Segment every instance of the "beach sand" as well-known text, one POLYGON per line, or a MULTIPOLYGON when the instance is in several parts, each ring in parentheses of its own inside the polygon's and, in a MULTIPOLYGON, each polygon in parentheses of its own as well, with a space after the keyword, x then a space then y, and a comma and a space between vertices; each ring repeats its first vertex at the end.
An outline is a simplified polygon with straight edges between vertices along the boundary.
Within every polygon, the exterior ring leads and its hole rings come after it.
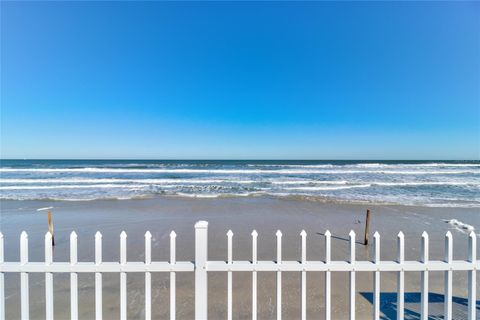
MULTIPOLYGON (((78 233, 79 261, 94 261, 94 234, 98 229, 103 235, 103 261, 119 261, 119 234, 124 229, 128 235, 128 261, 142 261, 144 257, 144 232, 150 230, 153 236, 152 261, 165 261, 169 260, 169 232, 174 229, 177 234, 177 261, 194 261, 194 223, 199 220, 209 221, 209 260, 227 260, 227 229, 234 231, 233 244, 233 260, 251 260, 251 233, 254 228, 258 231, 258 260, 276 260, 276 229, 283 230, 283 260, 300 260, 300 231, 305 228, 307 234, 307 260, 324 260, 324 233, 328 228, 332 233, 332 260, 347 260, 349 255, 348 233, 352 229, 356 232, 358 243, 363 239, 366 208, 372 209, 370 240, 377 229, 381 235, 381 255, 383 260, 394 260, 396 256, 396 237, 399 230, 405 233, 405 259, 416 260, 420 257, 420 236, 425 229, 430 234, 430 259, 443 259, 445 231, 453 231, 454 259, 465 259, 467 255, 467 233, 443 221, 454 218, 474 226, 478 234, 480 227, 480 214, 478 209, 411 207, 403 206, 336 204, 262 197, 209 199, 163 198, 152 199, 69 202, 29 201, 1 201, 1 229, 5 239, 5 261, 19 261, 19 237, 22 230, 28 231, 30 261, 44 261, 43 237, 47 229, 45 212, 36 212, 36 208, 53 206, 56 244, 54 251, 54 261, 69 261, 69 233, 74 230, 78 233)), ((233 318, 238 319, 251 319, 251 273, 233 273, 233 318)), ((274 319, 276 315, 275 272, 258 273, 258 319, 274 319)), ((214 319, 225 319, 227 314, 226 273, 209 273, 209 318, 214 319)), ((283 277, 283 319, 300 319, 300 273, 284 272, 283 277)), ((177 319, 194 319, 194 273, 177 273, 177 319)), ((324 307, 324 273, 307 273, 307 314, 308 318, 323 319, 324 307)), ((152 318, 169 318, 169 274, 152 274, 152 318)), ((332 273, 332 311, 334 319, 346 319, 348 315, 348 273, 332 273)), ((128 293, 128 317, 132 319, 144 318, 144 274, 127 274, 128 293)), ((357 273, 356 315, 358 319, 370 319, 372 311, 372 273, 357 273)), ((103 274, 104 319, 119 319, 119 274, 103 274)), ((81 319, 94 319, 94 274, 79 274, 79 311, 81 319)), ((54 274, 55 315, 57 319, 67 319, 70 314, 69 274, 54 274)), ((44 274, 30 274, 30 314, 32 319, 45 319, 44 274)), ((405 314, 411 318, 418 317, 420 297, 420 274, 413 272, 405 275, 405 314)), ((396 273, 382 273, 381 283, 382 295, 381 311, 385 319, 395 319, 396 273)), ((6 319, 18 319, 20 314, 19 274, 5 274, 6 319)), ((454 272, 454 319, 465 318, 467 290, 467 272, 454 272)), ((443 272, 430 272, 430 313, 432 317, 443 314, 443 272)), ((373 246, 356 243, 357 260, 372 259, 373 246)))

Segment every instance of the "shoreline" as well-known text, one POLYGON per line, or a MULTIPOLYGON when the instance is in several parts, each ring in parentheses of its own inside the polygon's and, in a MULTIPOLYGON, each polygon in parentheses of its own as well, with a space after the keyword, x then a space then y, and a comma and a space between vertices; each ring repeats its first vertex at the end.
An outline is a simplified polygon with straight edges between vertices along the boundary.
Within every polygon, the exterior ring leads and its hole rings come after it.
MULTIPOLYGON (((279 228, 283 234, 283 260, 300 260, 300 230, 305 229, 307 233, 307 260, 324 260, 324 233, 328 228, 332 234, 332 260, 348 260, 348 232, 352 229, 357 233, 357 242, 363 238, 365 214, 367 208, 371 208, 370 243, 374 232, 378 230, 381 235, 381 260, 394 260, 396 256, 396 237, 399 230, 405 233, 405 260, 418 260, 420 253, 420 235, 425 230, 430 234, 430 260, 443 260, 444 235, 449 230, 453 233, 454 259, 466 259, 467 234, 442 220, 456 219, 474 226, 477 234, 480 229, 480 216, 476 208, 437 208, 391 205, 356 205, 261 197, 198 199, 162 198, 135 200, 55 201, 1 201, 1 228, 5 241, 5 261, 18 261, 19 233, 24 229, 29 233, 30 261, 44 261, 43 237, 47 229, 46 214, 35 210, 41 207, 53 206, 56 245, 54 255, 54 261, 69 261, 69 235, 74 229, 78 235, 79 261, 93 261, 94 235, 98 229, 103 233, 103 261, 119 261, 119 236, 122 229, 127 232, 128 261, 141 261, 144 257, 144 233, 149 229, 153 236, 152 257, 153 261, 167 261, 169 256, 169 234, 172 229, 177 233, 177 261, 192 261, 194 257, 194 223, 199 220, 209 221, 209 260, 226 260, 227 240, 226 231, 233 229, 233 260, 251 260, 251 231, 256 228, 258 234, 258 260, 276 260, 275 232, 279 228)), ((209 314, 212 319, 226 318, 226 274, 212 272, 209 276, 209 314)), ((235 318, 250 318, 251 274, 239 273, 233 276, 234 295, 233 314, 235 318)), ((259 276, 258 317, 268 319, 275 318, 275 274, 262 272, 259 276)), ((193 318, 193 278, 191 274, 177 274, 177 319, 193 318)), ((289 319, 299 318, 299 274, 284 272, 284 318, 289 319)), ((168 317, 169 274, 155 274, 152 281, 153 317, 168 317)), ((348 277, 343 272, 332 276, 332 317, 344 318, 348 309, 347 289, 348 277)), ((323 273, 309 273, 307 311, 308 317, 318 317, 323 311, 323 273)), ((357 278, 357 319, 370 319, 372 305, 368 297, 372 290, 372 274, 358 273, 357 278)), ((119 283, 118 275, 104 274, 104 318, 118 318, 119 283)), ((128 274, 129 318, 141 318, 143 307, 143 274, 128 274)), ((81 319, 94 317, 93 274, 79 276, 79 309, 81 319)), ((69 276, 57 273, 54 277, 55 315, 61 318, 69 315, 69 276)), ((6 274, 7 317, 12 319, 19 316, 19 275, 6 274)), ((31 315, 44 316, 43 276, 32 274, 30 278, 31 315)), ((462 299, 466 297, 466 272, 454 272, 454 296, 462 299)), ((443 295, 443 273, 431 273, 430 294, 443 295)), ((396 292, 396 274, 382 273, 382 292, 396 292)), ((406 273, 405 283, 406 292, 419 292, 419 273, 406 273)), ((357 260, 372 259, 373 246, 356 243, 357 260)), ((460 316, 464 313, 461 305, 454 303, 454 315, 460 316)), ((443 312, 439 304, 431 302, 431 312, 443 312)), ((406 308, 415 311, 420 303, 406 303, 406 308)), ((387 314, 392 302, 384 305, 381 311, 387 314)))

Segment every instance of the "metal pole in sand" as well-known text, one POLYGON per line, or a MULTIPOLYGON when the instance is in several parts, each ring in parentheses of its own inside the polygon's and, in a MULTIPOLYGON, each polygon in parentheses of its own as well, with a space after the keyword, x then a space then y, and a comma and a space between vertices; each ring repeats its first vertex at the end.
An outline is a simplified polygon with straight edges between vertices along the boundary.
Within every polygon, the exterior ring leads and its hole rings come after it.
POLYGON ((55 244, 54 237, 54 231, 53 227, 52 214, 50 209, 48 212, 48 229, 52 237, 52 246, 56 245, 55 244))
POLYGON ((51 210, 54 207, 47 207, 45 208, 40 208, 36 210, 39 211, 43 211, 48 210, 47 219, 48 217, 48 230, 49 232, 52 236, 52 246, 56 245, 55 244, 54 237, 53 218, 51 210))
POLYGON ((368 237, 369 229, 370 215, 370 211, 371 210, 367 209, 366 218, 365 230, 364 241, 364 245, 368 245, 368 237))

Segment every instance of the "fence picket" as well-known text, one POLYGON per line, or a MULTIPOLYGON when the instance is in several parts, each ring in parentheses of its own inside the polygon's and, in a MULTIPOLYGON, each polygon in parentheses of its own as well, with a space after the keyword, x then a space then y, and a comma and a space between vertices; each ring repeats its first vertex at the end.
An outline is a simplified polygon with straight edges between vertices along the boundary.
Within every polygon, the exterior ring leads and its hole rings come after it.
POLYGON ((441 261, 429 261, 429 234, 422 232, 420 261, 405 261, 405 235, 400 231, 397 236, 397 257, 395 261, 382 261, 380 257, 380 233, 374 232, 374 251, 372 261, 356 261, 356 236, 353 230, 349 232, 349 261, 331 261, 331 233, 327 230, 325 234, 325 262, 307 260, 307 234, 304 229, 300 234, 301 238, 301 261, 284 261, 282 257, 282 234, 279 229, 276 233, 276 261, 258 261, 257 232, 252 231, 252 261, 233 261, 233 233, 230 229, 227 233, 227 261, 208 261, 208 222, 200 221, 195 224, 195 262, 176 261, 176 234, 173 230, 170 234, 170 255, 169 262, 152 262, 152 236, 150 232, 145 232, 145 263, 127 262, 127 234, 123 231, 120 235, 120 262, 103 262, 102 253, 102 235, 99 231, 95 235, 95 262, 78 262, 77 253, 77 233, 70 232, 70 262, 54 262, 52 237, 51 233, 46 233, 44 238, 45 262, 29 262, 28 235, 24 230, 20 237, 20 262, 4 262, 4 238, 0 231, 0 320, 5 319, 5 289, 4 276, 5 272, 20 273, 21 319, 29 319, 29 273, 45 273, 45 311, 46 319, 54 319, 53 273, 70 273, 70 289, 71 319, 78 320, 78 272, 86 273, 95 272, 95 319, 102 319, 102 272, 120 273, 120 319, 126 319, 128 310, 127 297, 127 272, 145 272, 145 319, 150 320, 152 316, 151 272, 168 272, 170 276, 170 319, 176 319, 176 272, 195 272, 195 319, 207 320, 208 272, 227 272, 227 320, 233 319, 233 272, 252 272, 252 319, 257 320, 257 272, 276 272, 276 306, 277 320, 282 319, 282 272, 301 272, 301 278, 301 320, 307 319, 307 272, 325 272, 325 319, 331 320, 331 272, 349 272, 349 319, 355 320, 356 272, 373 272, 373 319, 380 320, 381 272, 395 272, 397 277, 397 303, 396 318, 403 320, 405 316, 405 272, 421 272, 421 282, 420 320, 428 320, 429 271, 444 272, 444 319, 452 319, 452 309, 453 271, 466 271, 468 275, 468 296, 467 315, 469 320, 476 319, 477 277, 476 273, 480 266, 480 262, 477 258, 477 235, 472 231, 468 236, 468 258, 463 260, 453 260, 453 235, 449 230, 445 236, 445 258, 441 261))
MULTIPOLYGON (((29 320, 29 276, 27 272, 22 272, 20 278, 21 276, 21 320, 29 320)), ((28 263, 28 235, 24 230, 20 237, 20 260, 22 266, 28 263)))
MULTIPOLYGON (((476 271, 477 270, 473 269, 468 272, 468 320, 476 320, 476 271)), ((475 265, 476 259, 476 234, 472 230, 468 237, 468 261, 475 265)))
MULTIPOLYGON (((227 318, 228 320, 232 320, 232 272, 228 270, 227 275, 227 318)), ((233 233, 230 229, 227 233, 227 263, 231 265, 232 263, 232 241, 233 233)))
MULTIPOLYGON (((95 314, 96 320, 101 320, 102 318, 102 273, 96 271, 95 276, 95 314)), ((101 265, 102 261, 102 237, 101 233, 97 231, 95 235, 95 265, 97 266, 101 265)))
POLYGON ((207 272, 206 267, 208 259, 208 222, 204 221, 200 221, 195 224, 195 261, 196 265, 195 272, 195 319, 207 319, 208 317, 207 307, 208 303, 207 297, 208 291, 207 272))
MULTIPOLYGON (((331 272, 329 267, 325 273, 325 318, 326 320, 330 320, 331 318, 331 272)), ((325 264, 330 266, 331 262, 331 234, 329 230, 326 230, 325 235, 325 264)))
MULTIPOLYGON (((146 320, 150 320, 151 318, 151 273, 147 271, 146 273, 145 271, 145 318, 146 320)), ((150 266, 151 262, 151 240, 152 236, 150 232, 148 231, 144 234, 145 240, 145 264, 150 266)))
MULTIPOLYGON (((281 284, 282 280, 282 276, 281 271, 277 271, 277 320, 281 320, 282 316, 282 286, 281 284)), ((282 264, 282 234, 280 230, 277 230, 276 234, 277 240, 277 264, 282 264)))
MULTIPOLYGON (((301 316, 302 320, 306 320, 306 271, 302 270, 301 277, 301 316)), ((303 229, 300 234, 301 236, 301 244, 302 252, 301 263, 304 264, 306 263, 306 241, 307 233, 303 229)))
POLYGON ((397 247, 398 251, 397 262, 403 267, 397 274, 397 320, 404 320, 404 272, 403 268, 404 260, 404 234, 400 230, 397 237, 397 247))
MULTIPOLYGON (((121 272, 120 275, 120 320, 127 320, 127 277, 126 272, 121 272)), ((125 265, 127 261, 127 245, 126 243, 127 239, 127 235, 124 230, 120 235, 120 264, 125 265)))
MULTIPOLYGON (((257 272, 253 270, 252 275, 252 320, 256 320, 257 318, 257 272)), ((255 265, 257 264, 257 240, 258 234, 256 230, 253 230, 251 234, 252 238, 252 264, 255 265)))
MULTIPOLYGON (((53 283, 53 274, 50 272, 45 272, 45 291, 46 313, 46 320, 54 319, 53 283)), ((45 235, 45 265, 51 265, 53 262, 52 236, 52 235, 49 231, 45 235)))
MULTIPOLYGON (((350 320, 355 320, 355 291, 356 293, 355 284, 355 269, 353 269, 349 274, 349 282, 350 286, 349 291, 349 302, 350 306, 349 311, 349 316, 350 320)), ((352 229, 349 234, 350 242, 350 264, 355 265, 355 233, 352 229)))
MULTIPOLYGON (((430 271, 426 270, 421 272, 421 320, 428 320, 428 310, 429 278, 429 272, 430 271)), ((421 259, 422 263, 428 266, 429 260, 429 238, 428 233, 424 231, 422 234, 422 241, 421 248, 422 246, 421 259)))
MULTIPOLYGON (((451 265, 449 270, 445 271, 444 276, 444 284, 445 288, 444 299, 445 299, 444 304, 444 320, 451 320, 452 318, 452 277, 453 273, 452 272, 451 265)), ((452 261, 453 256, 452 247, 452 235, 450 231, 448 231, 445 236, 445 263, 446 261, 450 266, 452 261)))
MULTIPOLYGON (((71 320, 78 320, 78 275, 74 272, 70 272, 70 298, 71 320)), ((73 230, 70 235, 70 265, 76 265, 78 261, 77 252, 77 234, 73 230)))
MULTIPOLYGON (((380 270, 379 272, 378 270, 374 272, 374 296, 373 315, 373 319, 375 320, 379 320, 380 318, 380 270)), ((376 231, 373 236, 374 238, 374 264, 379 265, 381 260, 380 255, 380 234, 376 231)))
MULTIPOLYGON (((173 320, 176 318, 176 275, 174 271, 170 272, 170 319, 173 320)), ((176 233, 173 231, 171 231, 170 236, 170 264, 173 264, 172 265, 176 264, 176 233)))
MULTIPOLYGON (((5 287, 4 280, 4 273, 0 271, 0 319, 5 319, 5 292, 4 285, 5 287)), ((4 263, 4 240, 3 233, 0 232, 0 263, 4 263)))

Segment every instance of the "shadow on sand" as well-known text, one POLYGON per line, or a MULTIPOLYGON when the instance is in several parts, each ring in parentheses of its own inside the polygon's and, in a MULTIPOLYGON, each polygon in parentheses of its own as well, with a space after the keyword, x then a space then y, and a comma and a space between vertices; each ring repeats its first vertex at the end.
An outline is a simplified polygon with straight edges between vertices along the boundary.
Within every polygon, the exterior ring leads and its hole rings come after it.
MULTIPOLYGON (((335 239, 350 242, 350 240, 349 238, 337 236, 332 234, 331 237, 333 239, 335 239)), ((358 241, 358 239, 355 243, 360 245, 364 245, 364 242, 362 241, 358 241)), ((319 232, 316 233, 316 234, 321 236, 325 236, 325 233, 319 232)))
MULTIPOLYGON (((380 305, 381 319, 386 320, 392 320, 397 319, 396 313, 397 311, 397 293, 393 292, 380 293, 380 305)), ((404 316, 405 320, 420 319, 420 312, 421 292, 405 292, 405 301, 404 316)), ((435 293, 429 293, 429 320, 433 320, 444 319, 443 313, 444 295, 435 293)), ((452 299, 453 319, 467 319, 467 311, 468 301, 467 299, 453 296, 452 299)), ((373 292, 359 292, 363 297, 373 305, 373 292)), ((480 316, 480 300, 476 300, 477 318, 480 316)))

